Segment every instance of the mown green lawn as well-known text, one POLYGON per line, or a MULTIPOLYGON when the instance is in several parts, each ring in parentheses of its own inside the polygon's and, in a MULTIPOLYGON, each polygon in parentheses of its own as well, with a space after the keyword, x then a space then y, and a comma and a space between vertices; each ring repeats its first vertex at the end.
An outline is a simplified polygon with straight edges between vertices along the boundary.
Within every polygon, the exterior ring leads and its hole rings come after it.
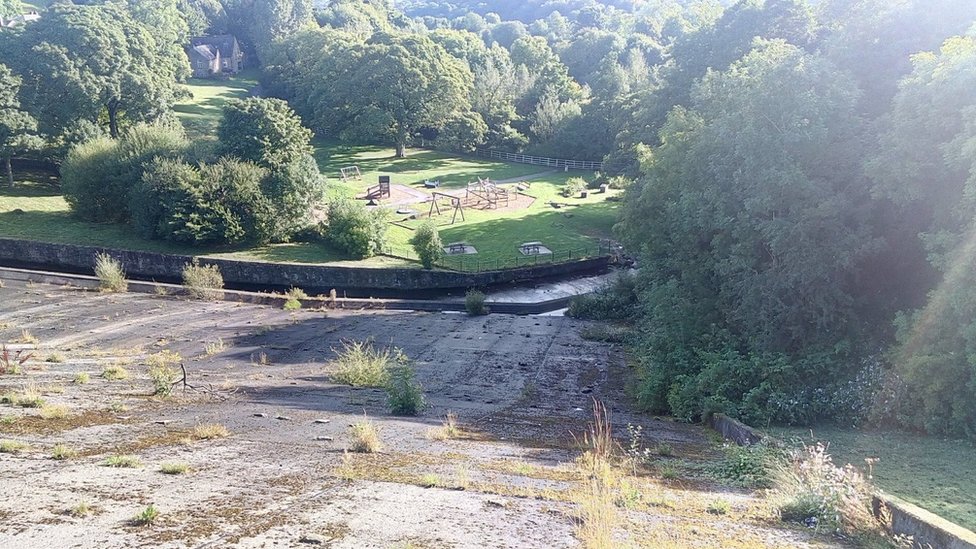
MULTIPOLYGON (((391 182, 424 191, 423 181, 440 180, 443 190, 459 189, 480 177, 498 181, 524 178, 530 187, 524 192, 535 199, 530 207, 520 210, 464 209, 464 219, 451 224, 453 213, 448 205, 442 205, 442 214, 433 218, 445 243, 463 241, 475 247, 479 254, 451 257, 444 262, 451 267, 470 269, 479 266, 484 269, 497 265, 509 267, 529 262, 549 260, 546 256, 526 257, 521 255, 517 247, 524 242, 538 241, 550 248, 558 260, 597 254, 601 239, 610 238, 618 204, 606 200, 618 193, 592 194, 585 199, 562 197, 559 193, 566 181, 573 176, 593 177, 591 173, 554 171, 538 166, 509 163, 475 157, 457 156, 424 149, 409 149, 406 158, 396 159, 392 148, 376 146, 357 146, 320 142, 317 152, 320 167, 329 180, 331 194, 348 198, 364 194, 366 189, 377 184, 380 175, 391 175, 391 182), (340 180, 339 169, 348 166, 358 166, 363 180, 340 180), (558 209, 551 206, 553 200, 562 206, 558 209)), ((420 220, 407 220, 405 215, 392 215, 393 220, 403 221, 390 227, 389 239, 394 254, 414 258, 409 241, 420 220)), ((425 215, 430 211, 429 203, 419 202, 405 207, 425 215)))
POLYGON ((371 267, 396 266, 415 266, 415 263, 383 257, 360 261, 353 261, 333 249, 319 244, 301 243, 252 247, 232 247, 206 250, 159 240, 148 240, 141 238, 125 225, 91 223, 79 220, 71 216, 68 204, 61 195, 55 178, 50 174, 39 172, 18 172, 16 176, 17 184, 14 188, 0 187, 0 236, 30 239, 41 241, 151 251, 166 253, 207 256, 246 260, 305 263, 323 263, 352 264, 371 267))
POLYGON ((812 430, 797 428, 770 430, 774 435, 781 438, 796 437, 808 444, 818 441, 830 443, 828 449, 837 465, 850 463, 862 470, 867 471, 865 458, 876 457, 880 460, 873 466, 873 479, 875 484, 884 491, 917 505, 971 530, 976 530, 976 469, 976 446, 972 442, 948 440, 897 432, 867 432, 823 426, 812 430))
POLYGON ((227 80, 190 79, 184 87, 192 96, 175 105, 174 110, 187 132, 188 137, 195 140, 200 139, 209 140, 216 139, 216 131, 222 112, 222 108, 228 101, 247 97, 251 89, 257 85, 257 74, 251 71, 245 71, 227 80))

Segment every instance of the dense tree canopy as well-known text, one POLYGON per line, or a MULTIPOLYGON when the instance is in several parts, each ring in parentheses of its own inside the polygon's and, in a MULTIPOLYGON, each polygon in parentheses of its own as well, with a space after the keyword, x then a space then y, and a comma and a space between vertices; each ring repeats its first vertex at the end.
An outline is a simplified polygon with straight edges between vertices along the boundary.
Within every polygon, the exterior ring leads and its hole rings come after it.
POLYGON ((19 49, 12 57, 12 65, 23 79, 23 94, 27 107, 38 118, 42 132, 52 136, 63 135, 76 121, 106 122, 112 136, 118 137, 125 123, 156 120, 168 114, 176 93, 178 80, 187 70, 188 61, 183 51, 158 42, 153 30, 132 16, 122 4, 85 5, 58 4, 47 11, 39 21, 28 26, 17 41, 19 49))

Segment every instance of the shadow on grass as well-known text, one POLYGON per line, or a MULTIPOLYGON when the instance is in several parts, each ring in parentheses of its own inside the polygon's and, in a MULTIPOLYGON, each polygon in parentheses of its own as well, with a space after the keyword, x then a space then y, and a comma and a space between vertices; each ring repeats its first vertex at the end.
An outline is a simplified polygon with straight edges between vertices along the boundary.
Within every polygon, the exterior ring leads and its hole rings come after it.
POLYGON ((33 169, 22 169, 14 171, 14 188, 8 186, 5 174, 0 185, 0 196, 11 197, 49 197, 61 195, 59 176, 56 172, 33 169))

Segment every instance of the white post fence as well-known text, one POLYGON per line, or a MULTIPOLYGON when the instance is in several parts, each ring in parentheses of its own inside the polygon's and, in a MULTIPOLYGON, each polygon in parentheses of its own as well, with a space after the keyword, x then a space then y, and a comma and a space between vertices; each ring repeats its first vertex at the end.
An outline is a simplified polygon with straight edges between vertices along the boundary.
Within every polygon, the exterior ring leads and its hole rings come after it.
POLYGON ((534 156, 500 151, 479 149, 475 152, 480 156, 512 162, 519 163, 543 166, 553 168, 573 169, 577 170, 598 171, 602 170, 602 162, 573 160, 534 156))

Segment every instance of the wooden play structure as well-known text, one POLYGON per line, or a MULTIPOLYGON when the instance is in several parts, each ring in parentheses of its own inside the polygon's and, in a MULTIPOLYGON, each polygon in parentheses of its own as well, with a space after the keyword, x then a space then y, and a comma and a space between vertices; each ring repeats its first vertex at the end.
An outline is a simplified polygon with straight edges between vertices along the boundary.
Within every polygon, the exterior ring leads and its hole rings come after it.
POLYGON ((340 173, 342 181, 346 182, 350 180, 362 180, 362 176, 360 170, 358 166, 350 166, 348 167, 340 168, 340 173))
POLYGON ((390 176, 383 176, 379 176, 378 185, 367 188, 366 198, 369 200, 375 200, 383 198, 391 198, 390 176))
POLYGON ((466 188, 465 200, 469 206, 487 203, 487 209, 492 209, 509 206, 510 194, 508 190, 498 186, 488 178, 483 179, 479 178, 476 183, 469 183, 466 188))
POLYGON ((463 222, 465 220, 462 203, 463 199, 453 195, 441 192, 435 191, 431 195, 430 208, 427 217, 432 217, 435 215, 442 215, 440 202, 445 201, 449 201, 450 207, 453 211, 452 215, 451 224, 455 223, 459 212, 463 222))

